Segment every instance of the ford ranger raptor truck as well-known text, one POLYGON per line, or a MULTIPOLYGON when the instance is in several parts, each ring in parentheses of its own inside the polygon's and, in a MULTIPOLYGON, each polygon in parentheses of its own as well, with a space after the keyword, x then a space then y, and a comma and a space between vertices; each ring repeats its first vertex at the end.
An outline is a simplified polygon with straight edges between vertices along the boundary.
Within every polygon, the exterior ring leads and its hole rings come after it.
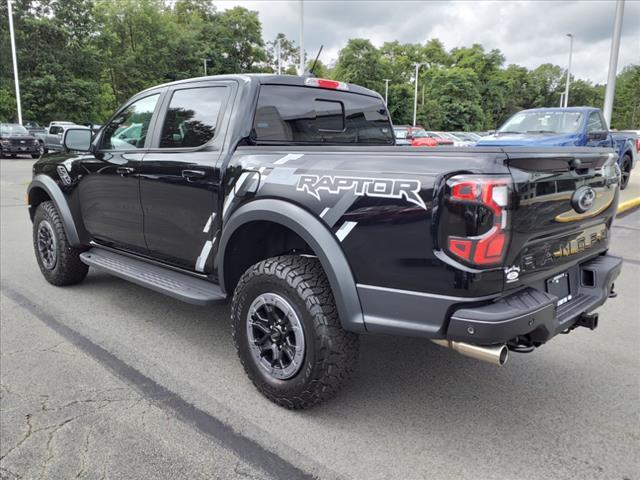
POLYGON ((598 315, 593 311, 609 298, 623 261, 607 252, 618 200, 620 172, 612 149, 582 148, 505 147, 416 149, 396 146, 388 113, 380 94, 355 85, 309 77, 262 75, 225 75, 179 81, 148 89, 129 99, 95 135, 88 129, 67 128, 64 137, 65 152, 44 157, 34 165, 28 196, 36 260, 47 282, 61 286, 81 282, 92 267, 183 301, 202 306, 229 300, 235 347, 248 376, 267 398, 287 408, 307 408, 334 395, 355 367, 359 335, 381 333, 422 337, 472 357, 500 365, 507 361, 508 350, 527 352, 576 327, 596 328, 598 315))

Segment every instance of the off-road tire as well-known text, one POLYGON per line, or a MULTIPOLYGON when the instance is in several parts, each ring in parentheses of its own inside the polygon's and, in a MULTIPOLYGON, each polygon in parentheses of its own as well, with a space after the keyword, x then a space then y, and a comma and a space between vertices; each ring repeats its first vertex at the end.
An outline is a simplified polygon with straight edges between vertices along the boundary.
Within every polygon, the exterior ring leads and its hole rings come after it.
POLYGON ((317 404, 334 396, 354 369, 357 360, 359 339, 357 334, 345 331, 341 326, 331 288, 319 261, 314 258, 288 255, 270 258, 253 265, 243 274, 234 292, 231 309, 232 332, 237 352, 245 371, 259 391, 270 400, 281 406, 291 409, 304 409, 317 404), (266 292, 277 294, 287 300, 293 306, 302 325, 305 343, 305 351, 302 366, 293 377, 285 380, 276 379, 257 363, 250 349, 247 331, 248 309, 255 298, 266 292))
POLYGON ((43 275, 48 282, 57 286, 62 286, 74 284, 81 282, 86 276, 89 268, 86 264, 82 263, 79 257, 83 250, 70 246, 59 214, 54 204, 50 201, 45 201, 38 206, 35 213, 33 221, 33 241, 34 249, 38 265, 43 275), (51 268, 47 268, 38 247, 38 231, 43 221, 48 223, 52 228, 55 239, 55 248, 56 256, 55 265, 51 268))
POLYGON ((630 155, 624 155, 621 165, 621 173, 622 175, 620 189, 623 190, 627 188, 630 179, 631 171, 631 166, 632 164, 630 155))

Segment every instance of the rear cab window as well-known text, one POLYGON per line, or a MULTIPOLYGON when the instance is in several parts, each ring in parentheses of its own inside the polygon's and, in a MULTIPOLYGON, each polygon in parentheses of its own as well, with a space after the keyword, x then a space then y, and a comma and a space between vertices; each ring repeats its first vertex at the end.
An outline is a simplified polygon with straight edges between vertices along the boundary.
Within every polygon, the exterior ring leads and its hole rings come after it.
POLYGON ((250 139, 256 144, 308 144, 312 145, 327 144, 341 144, 394 145, 393 130, 384 103, 377 97, 345 91, 290 85, 274 85, 266 84, 261 86, 250 139))

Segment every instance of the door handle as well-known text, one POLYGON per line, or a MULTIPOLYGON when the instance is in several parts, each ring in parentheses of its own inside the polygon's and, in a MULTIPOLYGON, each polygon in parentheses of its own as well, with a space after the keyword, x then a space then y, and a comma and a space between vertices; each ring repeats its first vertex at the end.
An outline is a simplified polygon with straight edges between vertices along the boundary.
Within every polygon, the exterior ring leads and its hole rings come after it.
POLYGON ((116 171, 119 175, 124 176, 128 175, 134 172, 135 170, 134 168, 128 167, 117 167, 116 171))
POLYGON ((194 179, 203 178, 206 176, 206 172, 201 170, 182 170, 181 174, 183 178, 190 179, 194 179))

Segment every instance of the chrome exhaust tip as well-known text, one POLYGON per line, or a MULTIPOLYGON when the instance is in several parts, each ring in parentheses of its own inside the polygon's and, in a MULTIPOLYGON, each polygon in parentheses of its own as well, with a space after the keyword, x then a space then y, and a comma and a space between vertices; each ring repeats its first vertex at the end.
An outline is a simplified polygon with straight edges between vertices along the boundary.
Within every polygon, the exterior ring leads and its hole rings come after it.
POLYGON ((500 366, 504 365, 508 359, 508 349, 506 345, 488 346, 482 346, 442 339, 432 339, 432 342, 451 349, 465 356, 500 366))

